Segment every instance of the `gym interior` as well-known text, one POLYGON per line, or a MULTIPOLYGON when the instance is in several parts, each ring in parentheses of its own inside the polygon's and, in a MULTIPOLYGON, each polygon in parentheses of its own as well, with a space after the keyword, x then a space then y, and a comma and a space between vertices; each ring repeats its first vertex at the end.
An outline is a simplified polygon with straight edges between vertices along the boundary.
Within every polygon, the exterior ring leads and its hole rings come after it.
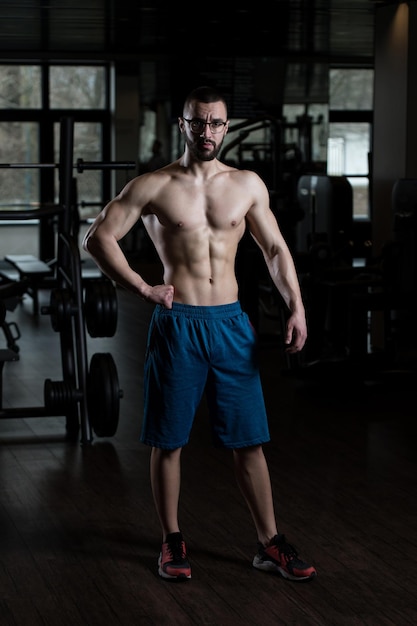
MULTIPOLYGON (((400 626, 417 623, 417 601, 411 572, 417 558, 417 526, 414 386, 417 380, 416 294, 417 124, 416 2, 278 0, 230 7, 176 5, 130 0, 0 0, 0 520, 0 624, 22 626, 173 624, 347 626, 357 624, 400 626), (285 356, 282 339, 287 312, 268 275, 260 251, 246 234, 241 241, 236 265, 241 301, 258 333, 262 379, 270 420, 271 442, 265 446, 280 525, 319 573, 313 583, 300 586, 251 568, 256 537, 227 452, 212 448, 204 401, 197 414, 190 443, 183 452, 180 516, 193 568, 193 580, 184 585, 165 584, 156 574, 160 535, 149 482, 149 450, 139 442, 142 408, 143 361, 152 306, 129 295, 106 278, 81 248, 82 236, 100 209, 132 178, 181 156, 182 148, 177 122, 186 93, 202 83, 217 86, 228 99, 230 128, 219 157, 233 166, 256 171, 268 186, 272 208, 294 258, 306 307, 309 335, 301 355, 285 356)), ((140 223, 120 243, 131 265, 154 285, 162 279, 160 263, 140 223)))

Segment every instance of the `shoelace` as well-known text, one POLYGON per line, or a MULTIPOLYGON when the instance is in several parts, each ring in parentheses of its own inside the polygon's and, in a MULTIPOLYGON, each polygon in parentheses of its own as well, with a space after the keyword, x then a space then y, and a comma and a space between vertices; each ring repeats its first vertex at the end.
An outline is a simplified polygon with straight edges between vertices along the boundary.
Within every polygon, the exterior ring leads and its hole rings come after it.
POLYGON ((181 561, 185 559, 185 555, 184 542, 169 542, 167 545, 167 549, 169 552, 174 562, 181 561))
POLYGON ((281 553, 289 560, 294 560, 298 558, 298 553, 295 547, 290 544, 285 540, 285 536, 283 536, 274 544, 281 553))

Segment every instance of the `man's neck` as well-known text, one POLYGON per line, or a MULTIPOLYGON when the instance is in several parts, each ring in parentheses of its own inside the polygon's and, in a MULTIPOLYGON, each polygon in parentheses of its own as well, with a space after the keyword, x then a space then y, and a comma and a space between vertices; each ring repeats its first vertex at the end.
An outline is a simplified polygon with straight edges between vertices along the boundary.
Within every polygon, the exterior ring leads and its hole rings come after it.
POLYGON ((193 157, 189 152, 185 151, 183 155, 179 160, 179 165, 183 168, 188 170, 193 173, 207 177, 215 173, 219 170, 219 162, 217 158, 207 161, 200 160, 193 157))

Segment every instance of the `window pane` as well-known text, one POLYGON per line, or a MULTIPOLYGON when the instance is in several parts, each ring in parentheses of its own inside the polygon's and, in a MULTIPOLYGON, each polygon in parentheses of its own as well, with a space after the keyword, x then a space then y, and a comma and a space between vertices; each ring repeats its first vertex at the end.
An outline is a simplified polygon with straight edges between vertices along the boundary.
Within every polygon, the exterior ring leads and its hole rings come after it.
MULTIPOLYGON (((37 123, 3 122, 0 126, 0 164, 34 163, 39 162, 39 146, 38 127, 37 123)), ((40 169, 0 168, 0 185, 1 193, 0 206, 10 208, 28 208, 31 203, 39 201, 39 187, 40 169)))
POLYGON ((7 109, 33 108, 37 109, 41 107, 41 71, 39 66, 25 65, 0 65, 0 108, 7 109))
MULTIPOLYGON (((148 108, 144 108, 142 115, 141 134, 139 148, 139 159, 141 164, 146 164, 152 154, 152 145, 157 133, 156 124, 156 113, 148 108)), ((173 128, 175 133, 179 132, 176 125, 174 123, 173 128)), ((176 145, 174 141, 172 145, 176 145)), ((173 158, 177 158, 175 155, 173 158)))
POLYGON ((283 113, 287 126, 284 125, 284 141, 288 150, 293 146, 297 146, 300 150, 305 139, 300 132, 301 126, 297 124, 307 115, 311 124, 311 157, 312 161, 321 163, 326 161, 327 155, 327 130, 328 108, 327 104, 309 104, 308 106, 301 104, 285 104, 283 107, 283 113))
MULTIPOLYGON (((79 206, 80 219, 85 219, 89 217, 94 217, 98 212, 102 205, 102 180, 103 172, 100 170, 87 170, 79 174, 74 167, 74 175, 77 185, 77 198, 79 206)), ((85 161, 102 161, 102 129, 100 124, 96 123, 81 123, 76 122, 74 125, 74 165, 79 158, 85 161)), ((55 162, 59 162, 60 127, 57 123, 54 130, 55 136, 54 144, 55 146, 55 162)), ((56 180, 56 197, 58 200, 59 188, 59 180, 57 171, 56 180)))
POLYGON ((309 103, 327 103, 328 99, 329 81, 328 63, 322 63, 288 62, 286 69, 286 77, 284 93, 284 101, 286 104, 309 103))
POLYGON ((105 68, 92 66, 52 66, 50 69, 50 107, 54 109, 104 109, 106 104, 105 73, 105 68))
MULTIPOLYGON (((88 206, 91 204, 96 205, 102 203, 102 183, 103 171, 97 170, 88 170, 76 175, 80 217, 82 219, 96 215, 101 207, 95 206, 88 206), (84 202, 86 206, 81 206, 84 202)), ((101 125, 96 123, 76 123, 74 130, 74 159, 82 158, 85 161, 102 161, 102 132, 101 125)))
POLYGON ((330 109, 335 110, 373 110, 373 89, 374 71, 370 69, 361 70, 357 69, 330 69, 329 100, 330 109))
POLYGON ((363 175, 368 176, 369 163, 368 159, 370 147, 370 128, 368 123, 331 123, 329 126, 329 137, 328 174, 363 175), (335 149, 331 149, 337 144, 338 148, 338 159, 340 159, 340 164, 335 169, 331 159, 335 149))
POLYGON ((369 179, 364 177, 347 177, 352 187, 353 198, 354 216, 355 219, 369 219, 369 179))
POLYGON ((369 201, 368 197, 369 183, 368 179, 369 169, 370 134, 370 125, 366 123, 330 123, 329 128, 327 174, 337 176, 346 175, 352 186, 354 210, 354 218, 360 218, 369 217, 369 201))
MULTIPOLYGON (((288 123, 296 123, 297 118, 305 114, 306 108, 304 104, 283 104, 283 115, 285 119, 288 123)), ((285 130, 291 133, 293 129, 289 130, 291 131, 285 130)))

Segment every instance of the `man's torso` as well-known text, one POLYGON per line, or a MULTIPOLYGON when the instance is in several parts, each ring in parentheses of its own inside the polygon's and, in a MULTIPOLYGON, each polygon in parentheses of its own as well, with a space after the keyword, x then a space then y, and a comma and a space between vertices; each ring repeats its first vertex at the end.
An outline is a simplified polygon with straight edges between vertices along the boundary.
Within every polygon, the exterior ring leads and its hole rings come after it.
POLYGON ((219 172, 207 180, 197 179, 173 166, 156 175, 164 177, 157 186, 151 202, 142 213, 142 219, 164 266, 164 282, 175 286, 174 300, 185 304, 206 305, 224 304, 236 301, 238 289, 234 269, 237 246, 244 233, 246 225, 245 217, 253 201, 245 172, 222 166, 219 172))

